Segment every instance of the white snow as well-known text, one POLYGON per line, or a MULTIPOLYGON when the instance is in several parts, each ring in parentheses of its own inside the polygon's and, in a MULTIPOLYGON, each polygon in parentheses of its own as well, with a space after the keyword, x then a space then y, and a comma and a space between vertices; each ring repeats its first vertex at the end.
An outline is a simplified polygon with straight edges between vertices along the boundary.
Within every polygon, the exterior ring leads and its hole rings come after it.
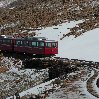
POLYGON ((3 7, 4 3, 3 5, 3 2, 0 2, 0 7, 3 7))
POLYGON ((98 52, 99 48, 98 44, 99 40, 99 28, 98 28, 91 30, 76 38, 72 37, 74 36, 66 37, 62 40, 60 40, 60 39, 64 33, 66 34, 71 30, 68 28, 71 28, 75 26, 77 26, 78 23, 82 23, 83 21, 81 20, 79 21, 72 21, 69 23, 64 23, 60 25, 51 27, 48 27, 42 30, 36 31, 38 34, 39 32, 38 36, 42 36, 43 38, 43 36, 51 40, 57 40, 59 43, 59 52, 57 56, 59 57, 63 57, 71 59, 73 58, 82 59, 86 60, 99 61, 99 50, 98 52), (54 28, 58 28, 59 29, 54 29, 54 28))
MULTIPOLYGON (((55 80, 56 79, 53 79, 49 81, 36 86, 27 90, 22 92, 19 94, 20 96, 21 97, 25 95, 31 95, 31 93, 35 94, 36 95, 42 93, 44 91, 46 90, 44 89, 52 89, 53 86, 49 84, 51 83, 51 82, 55 80)), ((7 98, 5 99, 9 99, 13 96, 7 98)))
POLYGON ((45 91, 45 89, 47 88, 47 89, 51 89, 52 87, 51 85, 49 85, 51 82, 54 81, 55 79, 52 80, 45 83, 43 83, 39 85, 29 89, 30 90, 24 91, 22 93, 20 93, 20 96, 22 97, 23 96, 27 94, 30 94, 32 93, 37 95, 37 94, 40 94, 41 92, 45 91), (45 88, 45 87, 47 87, 45 88))
MULTIPOLYGON (((69 32, 71 30, 68 28, 73 28, 75 26, 79 23, 82 23, 83 21, 84 20, 81 20, 77 21, 71 21, 69 24, 68 22, 60 24, 59 25, 50 27, 44 28, 41 30, 36 30, 35 32, 39 33, 38 36, 42 36, 48 38, 49 40, 53 39, 51 40, 56 40, 60 41, 60 36, 61 38, 64 33, 65 33, 65 34, 69 32)), ((64 43, 65 43, 65 42, 64 41, 64 43)))
MULTIPOLYGON (((76 81, 73 83, 69 85, 68 86, 67 88, 65 89, 61 89, 49 95, 46 99, 96 99, 96 97, 92 95, 87 91, 86 84, 87 80, 85 81, 81 80, 77 80, 79 81, 76 81), (76 87, 77 85, 79 87, 79 91, 74 92, 72 91, 68 91, 66 93, 66 90, 67 89, 67 91, 70 86, 71 89, 73 85, 74 86, 76 87), (82 94, 84 95, 81 95, 82 94)), ((90 75, 91 73, 90 77, 88 75, 86 76, 85 74, 83 78, 86 79, 87 78, 88 79, 89 78, 93 76, 94 75, 94 71, 91 71, 90 75)), ((70 75, 76 75, 72 73, 71 73, 70 75)), ((95 82, 94 83, 95 85, 95 82)))

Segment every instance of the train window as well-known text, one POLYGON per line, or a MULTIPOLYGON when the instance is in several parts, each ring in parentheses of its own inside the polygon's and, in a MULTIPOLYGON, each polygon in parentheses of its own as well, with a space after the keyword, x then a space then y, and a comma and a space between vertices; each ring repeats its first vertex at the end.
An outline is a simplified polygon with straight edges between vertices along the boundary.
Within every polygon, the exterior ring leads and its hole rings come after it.
POLYGON ((20 45, 20 41, 16 41, 16 45, 20 45))
POLYGON ((54 48, 56 47, 56 43, 54 41, 52 44, 53 49, 54 48))
POLYGON ((5 40, 2 40, 3 45, 5 42, 5 40))
POLYGON ((28 45, 31 46, 31 42, 28 42, 28 45))
POLYGON ((50 42, 46 42, 46 47, 51 47, 51 43, 50 42))
POLYGON ((38 47, 38 42, 36 42, 36 43, 38 47))
POLYGON ((0 40, 0 44, 2 44, 2 40, 0 40))
POLYGON ((38 42, 32 42, 32 47, 37 47, 38 46, 38 42))
POLYGON ((11 44, 11 40, 7 39, 6 39, 2 41, 4 45, 5 44, 11 44))
POLYGON ((23 41, 23 45, 26 46, 28 46, 28 41, 23 41))
POLYGON ((16 45, 22 45, 22 41, 16 41, 16 45))
POLYGON ((40 47, 44 47, 44 42, 41 42, 39 43, 40 47))

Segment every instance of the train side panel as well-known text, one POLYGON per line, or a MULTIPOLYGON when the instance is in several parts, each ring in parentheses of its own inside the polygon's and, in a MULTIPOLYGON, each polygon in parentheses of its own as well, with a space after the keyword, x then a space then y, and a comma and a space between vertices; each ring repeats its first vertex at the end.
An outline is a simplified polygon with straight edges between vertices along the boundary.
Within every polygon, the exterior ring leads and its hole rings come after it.
MULTIPOLYGON (((32 54, 44 54, 44 47, 40 46, 41 42, 35 41, 21 40, 16 40, 14 47, 14 51, 16 52, 20 52, 32 54)), ((43 42, 42 41, 42 43, 43 43, 43 42)))
POLYGON ((28 39, 20 38, 0 38, 0 50, 5 51, 15 52, 31 54, 40 55, 53 55, 58 54, 58 42, 57 42, 53 40, 47 40, 44 38, 41 37, 39 38, 30 39, 26 38, 28 39))
POLYGON ((45 42, 45 55, 53 55, 58 54, 58 42, 45 42))
POLYGON ((43 47, 44 42, 42 41, 29 41, 29 46, 28 44, 26 53, 36 54, 40 55, 38 54, 44 54, 44 45, 43 47))
POLYGON ((13 50, 13 39, 8 39, 4 38, 6 39, 0 39, 0 50, 3 51, 7 51, 12 52, 13 50))

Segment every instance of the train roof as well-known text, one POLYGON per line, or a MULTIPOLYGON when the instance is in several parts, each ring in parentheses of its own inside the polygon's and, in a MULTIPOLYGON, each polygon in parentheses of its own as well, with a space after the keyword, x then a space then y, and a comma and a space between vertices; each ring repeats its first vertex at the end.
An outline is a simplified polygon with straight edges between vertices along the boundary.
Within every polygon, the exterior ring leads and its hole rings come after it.
POLYGON ((55 42, 55 40, 47 40, 47 38, 43 37, 29 37, 21 38, 23 37, 14 38, 13 36, 9 35, 0 35, 0 38, 3 39, 3 38, 6 39, 12 39, 19 40, 23 40, 36 41, 40 41, 51 42, 55 42))
POLYGON ((29 40, 46 40, 46 38, 44 37, 27 37, 21 38, 23 37, 18 37, 16 38, 10 35, 0 35, 0 38, 8 38, 12 39, 10 38, 16 39, 29 40))
POLYGON ((47 40, 44 42, 57 42, 54 40, 47 40))
POLYGON ((26 37, 28 38, 24 38, 28 40, 40 41, 51 42, 55 42, 55 40, 47 40, 47 38, 43 37, 26 37))
POLYGON ((46 40, 46 38, 44 37, 26 37, 23 39, 32 40, 46 40))
POLYGON ((0 35, 0 38, 13 38, 13 36, 9 35, 0 35))

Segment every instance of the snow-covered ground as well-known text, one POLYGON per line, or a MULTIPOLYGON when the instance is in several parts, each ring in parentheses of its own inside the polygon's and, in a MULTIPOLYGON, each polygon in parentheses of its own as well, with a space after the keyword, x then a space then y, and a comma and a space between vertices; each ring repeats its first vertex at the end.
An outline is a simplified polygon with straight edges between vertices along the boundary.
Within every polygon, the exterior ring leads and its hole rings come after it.
MULTIPOLYGON (((87 79, 91 77, 93 74, 94 76, 94 72, 93 71, 89 73, 85 68, 85 74, 81 75, 83 76, 79 75, 81 76, 80 79, 73 81, 75 82, 66 83, 66 87, 65 88, 61 88, 48 96, 46 99, 96 99, 96 97, 95 97, 88 92, 86 86, 87 79)), ((73 74, 72 75, 73 77, 73 74)))
MULTIPOLYGON (((60 86, 55 88, 57 89, 53 92, 50 92, 48 96, 47 95, 46 99, 97 99, 96 97, 91 94, 87 91, 87 83, 88 79, 94 75, 94 70, 90 71, 89 72, 88 68, 84 68, 86 69, 81 69, 81 71, 76 71, 78 72, 68 74, 68 78, 66 79, 69 79, 64 81, 64 86, 66 87, 60 88, 60 86), (73 79, 75 75, 76 78, 73 80, 73 79)), ((56 79, 53 79, 53 80, 46 82, 31 88, 27 90, 20 93, 19 94, 21 97, 25 95, 27 95, 36 94, 34 95, 40 94, 44 91, 50 89, 52 89, 53 85, 50 83, 56 79)), ((97 94, 99 91, 99 90, 96 86, 95 82, 97 81, 95 80, 92 85, 93 85, 93 89, 95 90, 96 89, 97 94)), ((12 96, 7 98, 5 99, 10 99, 12 96)), ((98 78, 97 76, 96 79, 98 78)), ((15 97, 14 99, 16 99, 15 97)))
MULTIPOLYGON (((43 92, 44 91, 46 90, 44 89, 48 90, 52 88, 53 87, 51 83, 50 85, 51 82, 55 80, 55 79, 52 80, 45 83, 43 83, 34 87, 22 92, 19 94, 20 96, 21 97, 28 94, 29 95, 33 94, 37 95, 43 92)), ((13 96, 7 98, 5 99, 9 99, 13 96)))
POLYGON ((98 44, 99 40, 99 28, 98 28, 91 30, 76 38, 72 37, 74 36, 66 37, 62 40, 59 39, 64 35, 62 34, 66 34, 71 30, 68 28, 71 28, 75 26, 77 26, 78 23, 82 23, 84 21, 80 20, 78 21, 71 21, 69 24, 68 22, 66 23, 61 24, 61 25, 50 27, 48 27, 42 30, 36 31, 38 34, 38 36, 43 36, 49 38, 47 39, 58 40, 59 44, 59 52, 57 56, 62 57, 73 59, 71 58, 75 59, 73 58, 88 60, 95 61, 99 61, 99 50, 98 52, 99 48, 98 44), (59 29, 54 29, 57 28, 59 29))

